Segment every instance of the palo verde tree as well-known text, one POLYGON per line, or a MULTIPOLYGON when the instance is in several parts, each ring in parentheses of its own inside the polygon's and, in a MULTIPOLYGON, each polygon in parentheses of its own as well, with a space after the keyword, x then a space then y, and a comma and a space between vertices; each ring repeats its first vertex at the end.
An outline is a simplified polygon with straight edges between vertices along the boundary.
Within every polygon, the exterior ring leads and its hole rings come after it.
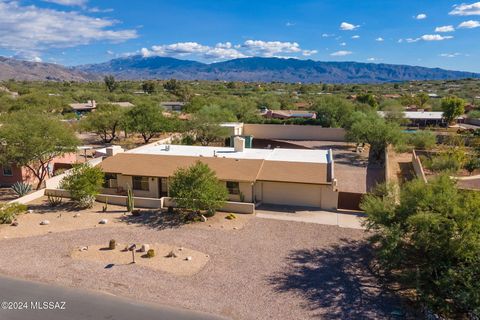
POLYGON ((65 125, 58 119, 42 113, 33 114, 26 111, 21 111, 8 115, 2 119, 0 129, 0 163, 7 164, 11 164, 27 168, 37 180, 37 190, 41 187, 44 180, 51 175, 50 169, 52 160, 57 157, 76 151, 78 141, 72 129, 65 125))
POLYGON ((99 106, 95 112, 92 112, 85 117, 80 123, 83 130, 94 132, 99 135, 104 143, 111 143, 117 136, 119 128, 123 120, 124 113, 122 108, 115 105, 109 104, 105 104, 99 106))
POLYGON ((71 198, 79 207, 86 208, 92 208, 96 195, 98 195, 104 182, 104 172, 98 167, 91 166, 90 164, 80 164, 74 166, 72 169, 61 182, 60 187, 69 191, 71 198))
POLYGON ((115 79, 113 75, 108 75, 104 77, 104 82, 106 87, 109 92, 111 92, 115 91, 118 86, 118 84, 115 79))
POLYGON ((181 168, 176 171, 171 180, 169 191, 171 196, 179 207, 193 212, 197 215, 205 211, 212 216, 215 211, 222 207, 228 196, 228 192, 225 185, 218 181, 213 171, 204 163, 198 161, 189 168, 181 168))
POLYGON ((441 103, 441 107, 443 112, 443 116, 445 120, 448 124, 452 123, 458 116, 462 115, 465 111, 465 102, 463 99, 453 96, 449 97, 446 97, 442 99, 441 103))
POLYGON ((195 134, 196 138, 203 146, 207 146, 213 142, 220 140, 227 137, 229 132, 227 128, 220 126, 221 123, 236 120, 232 112, 215 105, 204 107, 194 114, 194 118, 191 123, 192 128, 195 134))
POLYGON ((126 125, 130 131, 141 134, 146 144, 156 135, 173 129, 175 120, 174 118, 166 118, 162 113, 161 109, 157 106, 146 104, 142 104, 132 108, 125 114, 125 121, 126 125))
POLYGON ((480 317, 480 193, 458 189, 454 181, 446 174, 426 184, 418 179, 404 184, 400 191, 399 201, 394 195, 393 186, 384 187, 375 194, 366 195, 363 199, 361 207, 367 214, 366 227, 375 234, 371 239, 376 249, 381 267, 406 289, 415 291, 419 301, 435 312, 453 319, 467 318, 467 314, 476 315, 470 318, 480 317))

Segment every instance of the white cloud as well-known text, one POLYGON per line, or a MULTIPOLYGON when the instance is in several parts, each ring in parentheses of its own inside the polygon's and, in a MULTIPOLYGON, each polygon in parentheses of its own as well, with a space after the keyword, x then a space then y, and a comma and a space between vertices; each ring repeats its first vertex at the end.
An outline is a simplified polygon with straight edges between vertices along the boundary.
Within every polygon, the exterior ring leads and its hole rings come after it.
POLYGON ((371 57, 366 60, 372 62, 374 61, 377 61, 379 59, 372 57, 371 57))
POLYGON ((348 44, 346 42, 342 42, 341 44, 340 42, 340 46, 345 46, 348 44))
POLYGON ((467 4, 463 3, 459 5, 454 5, 454 9, 448 13, 450 14, 448 15, 468 16, 475 15, 480 15, 480 2, 475 2, 477 3, 467 4))
POLYGON ((331 34, 323 33, 322 36, 324 38, 334 37, 335 35, 336 34, 331 34))
POLYGON ((356 25, 346 22, 342 22, 340 25, 340 29, 345 31, 349 31, 357 29, 361 26, 357 25, 356 25))
POLYGON ((359 35, 355 35, 350 38, 354 39, 358 39, 361 37, 359 35))
POLYGON ((443 53, 439 55, 439 56, 443 57, 452 58, 462 55, 459 53, 443 53))
POLYGON ((350 55, 354 52, 343 50, 339 50, 341 51, 337 51, 330 54, 332 56, 345 56, 350 55))
POLYGON ((455 31, 455 28, 451 25, 447 25, 445 26, 436 27, 435 29, 435 32, 439 32, 443 33, 447 32, 451 32, 455 31))
POLYGON ((113 30, 112 27, 119 22, 113 20, 96 18, 83 15, 74 11, 69 12, 50 9, 39 8, 35 6, 23 6, 16 2, 8 2, 0 1, 0 48, 13 51, 19 54, 24 54, 33 55, 52 48, 63 48, 72 47, 89 44, 96 41, 122 42, 137 37, 137 31, 132 29, 118 30, 113 30))
POLYGON ((310 50, 302 49, 298 43, 294 42, 267 41, 257 40, 248 40, 241 44, 234 45, 230 42, 218 43, 214 46, 205 45, 195 42, 184 42, 161 45, 155 45, 150 48, 142 48, 139 52, 145 57, 158 56, 184 57, 189 56, 206 60, 223 60, 241 58, 252 56, 273 57, 285 57, 286 54, 292 54, 306 56, 310 56, 319 52, 316 50, 310 50))
POLYGON ((381 37, 379 37, 374 40, 378 42, 382 42, 385 40, 381 37))
POLYGON ((476 28, 480 27, 480 22, 478 21, 472 20, 468 20, 470 21, 465 21, 459 24, 458 28, 467 28, 471 29, 472 28, 476 28))
POLYGON ((288 22, 284 25, 287 27, 291 27, 296 25, 296 24, 292 22, 288 22))
POLYGON ((53 3, 65 6, 84 6, 87 2, 87 0, 42 0, 45 2, 53 3))
POLYGON ((444 36, 437 34, 427 34, 417 38, 411 38, 401 39, 397 42, 401 43, 404 41, 406 41, 408 43, 412 43, 420 41, 441 41, 451 39, 454 37, 452 36, 444 36))
POLYGON ((426 19, 427 17, 428 16, 424 13, 420 13, 422 14, 417 14, 419 15, 415 16, 415 19, 420 20, 426 19))

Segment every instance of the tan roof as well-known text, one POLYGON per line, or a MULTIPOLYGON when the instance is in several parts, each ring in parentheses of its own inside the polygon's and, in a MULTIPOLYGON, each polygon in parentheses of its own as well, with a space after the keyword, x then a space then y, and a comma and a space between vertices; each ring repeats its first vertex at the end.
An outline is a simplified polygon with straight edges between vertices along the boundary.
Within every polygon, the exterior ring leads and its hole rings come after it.
POLYGON ((198 160, 206 164, 215 172, 218 179, 223 180, 254 182, 258 180, 318 184, 328 184, 327 174, 328 170, 328 164, 322 163, 297 162, 264 160, 260 159, 240 159, 213 157, 169 156, 147 154, 121 153, 106 159, 98 165, 106 172, 134 176, 165 177, 171 177, 178 168, 186 168, 192 165, 198 160))
POLYGON ((262 165, 263 160, 251 159, 242 159, 203 157, 175 156, 167 156, 143 154, 121 153, 108 158, 98 165, 106 172, 111 173, 119 173, 125 175, 130 175, 156 177, 171 177, 178 168, 186 168, 196 163, 196 161, 200 161, 208 165, 215 172, 218 179, 222 180, 245 181, 252 182, 256 180, 256 177, 262 165))
POLYGON ((328 183, 327 180, 328 164, 322 163, 301 162, 275 161, 265 160, 261 169, 257 177, 257 180, 269 181, 288 182, 305 183, 324 184, 328 183))

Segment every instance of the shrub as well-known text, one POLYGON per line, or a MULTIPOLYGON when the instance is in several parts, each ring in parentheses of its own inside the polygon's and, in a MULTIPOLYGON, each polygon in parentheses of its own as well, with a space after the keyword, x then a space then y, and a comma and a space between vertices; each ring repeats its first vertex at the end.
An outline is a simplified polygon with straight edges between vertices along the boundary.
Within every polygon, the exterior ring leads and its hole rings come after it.
POLYGON ((65 189, 69 191, 72 199, 79 207, 86 208, 91 208, 95 200, 95 197, 99 192, 104 182, 104 173, 100 168, 92 166, 88 164, 82 164, 80 165, 76 165, 71 171, 61 182, 61 188, 65 189))
POLYGON ((32 189, 32 186, 28 184, 21 182, 16 182, 16 183, 12 185, 11 189, 20 197, 22 197, 29 193, 32 189))
POLYGON ((450 171, 457 172, 461 167, 461 165, 459 161, 454 157, 447 155, 440 155, 433 158, 430 165, 432 170, 437 172, 442 171, 450 171))
POLYGON ((146 254, 148 258, 153 258, 155 256, 155 252, 154 249, 149 249, 146 254))
POLYGON ((473 157, 465 164, 465 168, 470 174, 477 169, 480 169, 480 159, 477 157, 473 157))
POLYGON ((49 194, 48 199, 47 198, 50 207, 54 207, 59 206, 62 202, 62 198, 57 196, 50 196, 49 194))
POLYGON ((225 218, 229 220, 237 219, 236 218, 236 216, 232 213, 228 215, 225 217, 225 218))
POLYGON ((8 224, 12 223, 19 214, 23 213, 27 210, 27 206, 23 204, 13 203, 9 204, 6 204, 0 205, 0 224, 8 224))
POLYGON ((417 149, 426 150, 430 149, 434 147, 436 142, 436 138, 435 134, 430 131, 422 130, 424 131, 419 131, 407 135, 407 140, 408 144, 414 146, 416 150, 417 149))
POLYGON ((116 247, 116 240, 112 239, 109 241, 109 250, 114 250, 116 247))

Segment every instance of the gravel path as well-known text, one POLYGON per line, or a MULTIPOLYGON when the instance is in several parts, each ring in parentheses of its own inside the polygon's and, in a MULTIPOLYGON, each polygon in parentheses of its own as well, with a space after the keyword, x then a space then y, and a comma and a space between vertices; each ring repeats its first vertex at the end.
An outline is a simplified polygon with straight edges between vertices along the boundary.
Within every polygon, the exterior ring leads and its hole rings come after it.
POLYGON ((363 231, 322 225, 270 220, 252 217, 242 230, 224 230, 187 227, 160 230, 144 226, 133 226, 72 231, 26 238, 0 240, 0 273, 45 282, 109 292, 118 295, 218 314, 236 319, 306 319, 313 318, 336 319, 372 319, 385 318, 398 304, 398 300, 383 292, 366 268, 369 252, 362 244, 364 237, 363 231), (190 277, 175 276, 136 265, 116 266, 107 270, 102 263, 73 260, 69 255, 76 247, 109 242, 112 238, 120 242, 167 243, 190 248, 210 255, 210 262, 197 274, 190 277))

